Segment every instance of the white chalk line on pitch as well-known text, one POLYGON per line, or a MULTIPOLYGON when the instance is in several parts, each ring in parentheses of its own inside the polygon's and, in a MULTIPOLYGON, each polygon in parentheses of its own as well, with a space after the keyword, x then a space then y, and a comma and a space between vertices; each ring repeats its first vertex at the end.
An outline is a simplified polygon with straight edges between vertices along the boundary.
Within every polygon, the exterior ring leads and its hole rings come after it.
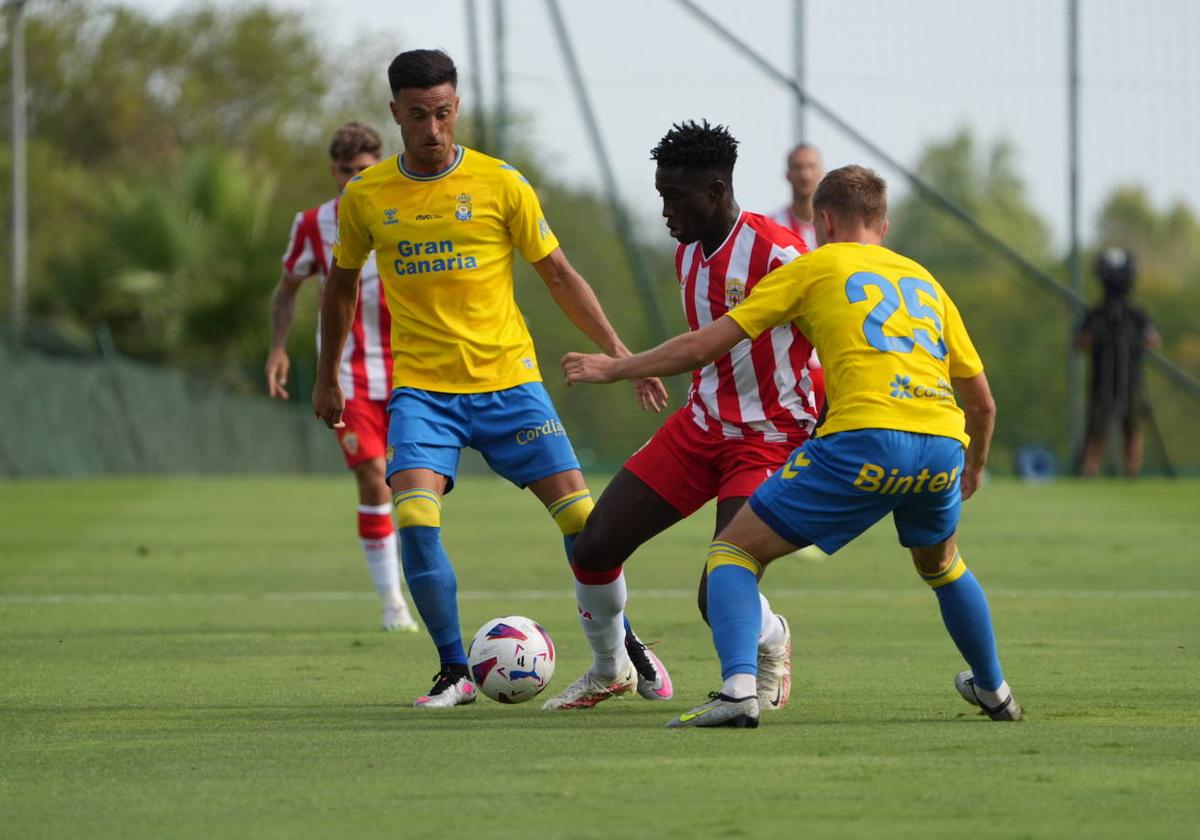
MULTIPOLYGON (((370 592, 327 591, 319 592, 210 593, 123 593, 0 595, 0 605, 134 604, 139 603, 213 603, 262 601, 277 602, 312 602, 375 601, 377 596, 370 592)), ((1181 600, 1200 597, 1200 590, 1114 590, 1008 589, 988 589, 988 598, 1054 600, 1181 600)), ((929 597, 925 588, 907 589, 766 589, 765 594, 772 598, 831 599, 844 598, 906 598, 929 597)), ((574 600, 574 593, 568 590, 465 590, 458 593, 459 600, 574 600)), ((629 592, 631 601, 648 600, 695 599, 696 589, 633 589, 629 592)))

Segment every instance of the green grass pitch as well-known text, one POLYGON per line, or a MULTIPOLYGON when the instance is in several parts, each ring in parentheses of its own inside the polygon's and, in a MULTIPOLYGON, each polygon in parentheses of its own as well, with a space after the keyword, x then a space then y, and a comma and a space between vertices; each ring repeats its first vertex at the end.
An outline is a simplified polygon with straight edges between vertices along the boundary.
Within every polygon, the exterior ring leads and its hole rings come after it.
MULTIPOLYGON (((951 685, 961 661, 941 626, 934 596, 919 581, 886 522, 831 559, 784 558, 769 571, 764 590, 794 627, 794 687, 791 705, 752 731, 667 731, 662 724, 719 685, 715 654, 694 607, 694 586, 711 530, 710 509, 649 544, 628 565, 632 620, 672 669, 678 694, 670 704, 613 700, 589 712, 543 713, 538 701, 515 707, 488 702, 440 712, 409 708, 437 667, 430 642, 423 636, 383 634, 355 539, 352 482, 345 476, 325 479, 18 481, 0 484, 0 837, 40 837, 823 837, 1196 837, 1200 820, 1200 482, 1159 482, 1025 485, 995 480, 964 508, 963 555, 989 591, 1006 673, 1027 713, 1021 724, 997 724, 972 714, 951 685)), ((471 478, 446 500, 445 541, 457 568, 465 635, 497 614, 524 613, 547 625, 560 650, 552 692, 574 679, 588 663, 557 532, 533 498, 494 479, 471 478)))

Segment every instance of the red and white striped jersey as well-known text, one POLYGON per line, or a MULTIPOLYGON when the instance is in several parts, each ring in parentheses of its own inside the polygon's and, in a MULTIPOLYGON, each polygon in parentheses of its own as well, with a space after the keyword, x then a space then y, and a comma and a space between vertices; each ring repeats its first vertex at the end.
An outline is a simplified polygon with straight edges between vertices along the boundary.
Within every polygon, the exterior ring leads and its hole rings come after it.
MULTIPOLYGON (((347 398, 386 400, 390 397, 392 380, 391 317, 383 297, 375 259, 373 253, 361 269, 358 301, 352 328, 344 349, 339 370, 339 382, 347 398)), ((338 199, 334 198, 316 207, 296 215, 283 261, 284 270, 294 278, 304 279, 317 274, 323 285, 330 269, 337 226, 338 199)))
POLYGON ((791 205, 783 207, 771 214, 769 218, 784 227, 801 237, 810 251, 817 247, 815 224, 798 218, 792 213, 791 205))
MULTIPOLYGON (((694 373, 687 406, 696 425, 727 438, 757 438, 769 441, 802 443, 815 427, 819 408, 807 366, 813 346, 793 324, 773 328, 752 341, 744 340, 713 362, 694 373)), ((684 309, 690 329, 697 330, 721 317, 745 298, 764 275, 808 251, 801 238, 762 215, 742 212, 723 244, 706 259, 700 241, 677 246, 675 260, 684 309)))

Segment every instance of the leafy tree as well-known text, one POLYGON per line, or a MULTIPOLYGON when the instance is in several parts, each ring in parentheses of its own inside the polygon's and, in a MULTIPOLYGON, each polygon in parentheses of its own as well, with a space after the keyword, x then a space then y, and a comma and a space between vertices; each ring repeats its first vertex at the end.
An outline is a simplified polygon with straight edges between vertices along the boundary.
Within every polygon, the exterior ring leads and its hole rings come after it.
POLYGON ((55 297, 40 299, 40 305, 57 319, 92 324, 103 322, 111 328, 118 351, 148 360, 201 364, 230 372, 240 370, 250 353, 258 354, 269 287, 264 280, 277 274, 279 244, 271 227, 273 180, 255 172, 235 153, 199 150, 186 157, 181 168, 167 182, 145 179, 134 181, 115 175, 101 183, 90 200, 91 221, 85 237, 50 261, 51 274, 61 279, 55 297))
MULTIPOLYGON (((31 298, 55 298, 60 279, 49 272, 49 261, 63 248, 63 237, 82 235, 83 208, 94 214, 93 183, 115 177, 131 183, 169 180, 196 148, 219 148, 240 154, 248 171, 274 181, 277 201, 267 225, 281 244, 292 213, 329 193, 328 175, 323 166, 328 136, 339 120, 371 114, 385 115, 386 86, 381 70, 386 43, 366 44, 351 55, 328 56, 301 13, 276 10, 263 3, 235 9, 192 8, 158 20, 132 9, 82 0, 61 0, 51 3, 30 3, 26 13, 28 106, 30 133, 31 298)), ((9 43, 0 45, 0 129, 6 142, 9 135, 9 43)), ((7 142, 0 144, 0 175, 10 177, 7 142)), ((8 294, 7 261, 0 269, 4 294, 8 294)), ((8 192, 0 196, 0 209, 7 217, 8 192)), ((261 282, 274 282, 274 271, 261 282)))
MULTIPOLYGON (((1067 389, 1066 374, 1074 326, 1069 309, 1000 255, 979 241, 974 233, 914 192, 894 204, 888 245, 925 263, 953 295, 982 355, 999 407, 994 463, 1003 470, 1015 446, 1035 441, 1053 445, 1065 468, 1072 458, 1066 434, 1067 389)), ((1167 355, 1200 373, 1200 341, 1195 326, 1200 320, 1200 249, 1196 217, 1182 204, 1158 213, 1139 188, 1116 190, 1101 216, 1097 247, 1118 243, 1134 250, 1141 260, 1141 293, 1164 335, 1167 355)), ((1066 258, 1052 253, 1046 226, 1030 207, 1011 146, 1001 141, 984 150, 965 129, 945 141, 932 143, 921 156, 917 172, 1035 264, 1066 281, 1066 258)), ((1181 421, 1195 403, 1152 382, 1160 394, 1162 424, 1169 446, 1194 463, 1199 452, 1181 421)), ((1088 266, 1094 248, 1084 256, 1088 266)))

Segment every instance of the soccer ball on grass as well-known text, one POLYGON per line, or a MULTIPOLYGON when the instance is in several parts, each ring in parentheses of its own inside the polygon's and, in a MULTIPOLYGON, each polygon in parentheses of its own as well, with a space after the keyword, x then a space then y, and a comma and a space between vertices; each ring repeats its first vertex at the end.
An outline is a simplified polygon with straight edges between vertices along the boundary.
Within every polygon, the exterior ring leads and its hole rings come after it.
POLYGON ((468 650, 468 663, 474 683, 482 693, 494 700, 509 704, 521 703, 531 699, 544 690, 553 676, 555 665, 555 650, 553 642, 546 630, 533 620, 520 616, 506 616, 487 621, 475 635, 468 650))

